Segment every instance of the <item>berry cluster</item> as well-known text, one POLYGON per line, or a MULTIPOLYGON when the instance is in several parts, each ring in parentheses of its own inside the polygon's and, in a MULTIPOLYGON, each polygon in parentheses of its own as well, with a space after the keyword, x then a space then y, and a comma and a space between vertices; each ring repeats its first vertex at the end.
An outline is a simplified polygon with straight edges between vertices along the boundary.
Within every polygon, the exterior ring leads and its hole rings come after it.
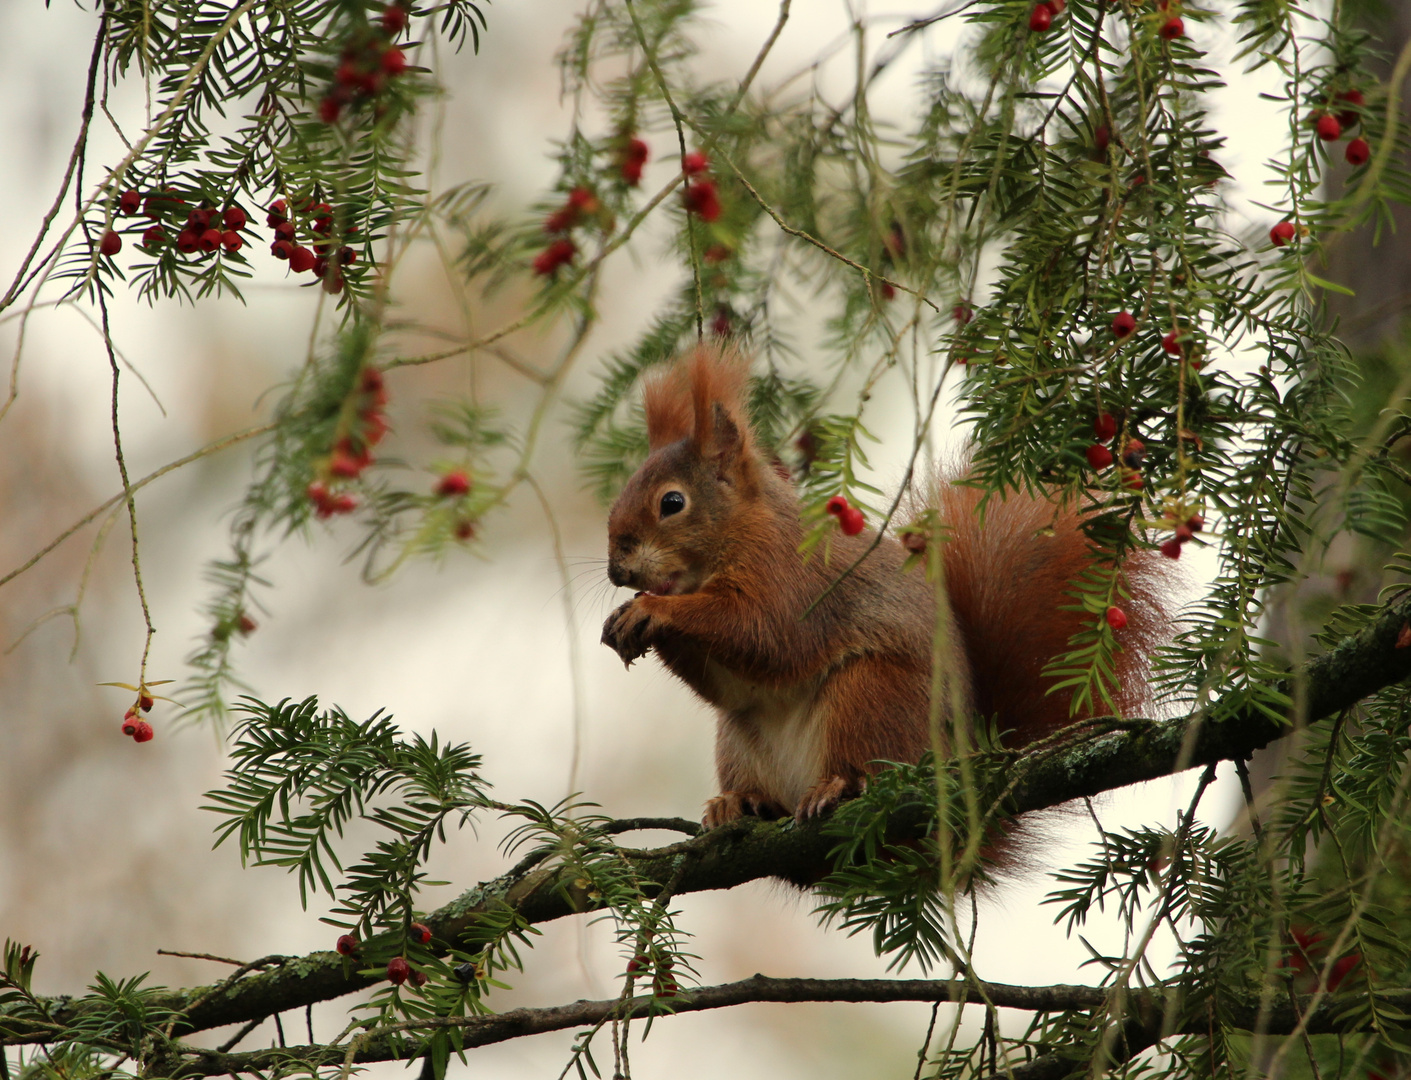
POLYGON ((317 516, 321 519, 351 512, 358 507, 358 499, 349 492, 337 489, 344 482, 357 480, 373 460, 372 449, 382 440, 388 429, 384 411, 388 398, 382 374, 377 368, 368 365, 360 374, 351 410, 345 409, 346 420, 340 423, 340 432, 335 439, 332 452, 321 465, 318 476, 307 486, 306 493, 315 506, 317 516))
POLYGON ((649 148, 646 142, 634 136, 627 136, 621 155, 620 174, 624 182, 631 187, 638 186, 646 162, 649 156, 649 148))
POLYGON ((840 531, 847 536, 854 536, 861 532, 865 526, 865 519, 863 514, 858 508, 851 506, 845 496, 835 495, 830 498, 825 505, 826 513, 837 518, 840 531))
POLYGON ((696 214, 706 223, 714 222, 720 217, 722 210, 715 181, 708 176, 710 165, 708 157, 702 151, 691 151, 682 157, 682 168, 687 180, 682 195, 684 205, 688 213, 696 214))
MULTIPOLYGON (((353 248, 339 243, 335 252, 334 227, 334 209, 327 203, 307 200, 300 212, 305 218, 307 230, 313 234, 312 249, 298 242, 298 225, 291 219, 288 202, 281 198, 269 206, 265 223, 274 229, 275 239, 271 245, 271 254, 276 258, 287 262, 295 273, 313 272, 315 277, 322 279, 324 291, 334 294, 341 292, 344 286, 343 268, 356 262, 357 256, 353 248)), ((350 237, 357 234, 357 227, 349 225, 343 234, 350 237)))
POLYGON ((1204 517, 1199 514, 1193 514, 1186 517, 1183 521, 1174 516, 1168 518, 1168 522, 1173 526, 1174 533, 1173 538, 1162 543, 1159 549, 1164 556, 1171 559, 1179 559, 1183 545, 1193 538, 1194 534, 1201 531, 1204 525, 1204 517))
POLYGON ((1044 0, 1034 6, 1030 13, 1028 24, 1030 31, 1036 33, 1044 33, 1049 29, 1056 18, 1063 13, 1066 8, 1066 0, 1044 0))
POLYGON ((1117 432, 1117 422, 1110 413, 1102 412, 1094 421, 1093 427, 1095 442, 1086 449, 1086 456, 1089 466, 1096 471, 1107 468, 1114 460, 1111 450, 1103 444, 1112 440, 1117 432))
POLYGON ((570 191, 564 205, 549 215, 543 223, 543 232, 554 238, 533 260, 533 271, 540 276, 553 276, 561 266, 569 264, 576 256, 578 249, 569 232, 588 218, 602 213, 603 209, 595 194, 587 187, 577 186, 570 191))
POLYGON ((148 721, 140 714, 150 712, 154 705, 154 698, 144 691, 139 691, 138 699, 124 714, 121 729, 123 735, 132 737, 135 742, 144 743, 154 738, 154 730, 148 721))
POLYGON ((653 993, 660 997, 675 997, 680 989, 672 972, 673 964, 671 957, 665 957, 654 963, 652 956, 643 952, 637 954, 625 967, 630 977, 655 968, 653 979, 653 993))
POLYGON ((401 75, 406 69, 406 56, 392 41, 406 28, 408 17, 406 9, 394 2, 385 8, 376 28, 370 27, 347 43, 341 54, 333 85, 319 104, 319 116, 325 123, 332 124, 338 120, 345 106, 354 106, 380 95, 389 81, 401 75))
MULTIPOLYGON (((184 254, 204 255, 221 250, 233 254, 243 247, 244 241, 240 233, 246 227, 248 215, 238 206, 232 205, 223 210, 208 206, 185 210, 185 219, 176 238, 175 247, 184 254)), ((124 216, 134 216, 141 210, 145 217, 157 221, 142 233, 141 246, 152 253, 168 241, 169 234, 161 219, 178 218, 187 204, 171 187, 159 192, 143 196, 140 192, 130 189, 123 192, 118 199, 118 213, 124 216)), ((112 257, 122 249, 122 236, 114 230, 107 230, 98 247, 103 255, 112 257)))
MULTIPOLYGON (((443 499, 462 500, 470 491, 473 485, 470 476, 463 470, 456 469, 446 472, 440 477, 433 490, 436 496, 443 499)), ((475 520, 465 512, 464 507, 459 507, 453 528, 453 532, 457 540, 468 541, 475 536, 475 520)))
MULTIPOLYGON (((1319 139, 1330 143, 1338 141, 1344 133, 1361 122, 1365 98, 1361 90, 1349 89, 1335 94, 1327 109, 1313 114, 1310 118, 1319 139)), ((1355 168, 1365 164, 1370 158, 1370 147, 1365 138, 1359 136, 1350 141, 1345 149, 1345 160, 1355 168)))

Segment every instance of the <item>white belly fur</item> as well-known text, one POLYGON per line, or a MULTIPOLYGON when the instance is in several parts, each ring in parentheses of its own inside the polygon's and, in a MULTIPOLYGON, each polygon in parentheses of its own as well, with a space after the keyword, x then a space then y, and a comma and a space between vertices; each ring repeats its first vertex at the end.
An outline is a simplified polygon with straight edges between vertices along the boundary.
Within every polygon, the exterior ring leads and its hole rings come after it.
POLYGON ((823 726, 817 699, 822 680, 783 689, 752 683, 712 662, 710 672, 721 726, 720 737, 743 776, 743 788, 756 790, 793 810, 803 795, 821 779, 823 767, 823 726))

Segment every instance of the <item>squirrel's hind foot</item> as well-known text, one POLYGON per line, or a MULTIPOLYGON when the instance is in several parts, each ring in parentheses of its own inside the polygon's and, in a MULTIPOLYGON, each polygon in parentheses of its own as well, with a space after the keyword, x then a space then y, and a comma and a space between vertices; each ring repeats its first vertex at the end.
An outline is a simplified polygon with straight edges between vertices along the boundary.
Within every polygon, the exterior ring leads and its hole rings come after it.
POLYGON ((845 800, 860 795, 866 786, 866 777, 847 777, 835 775, 822 778, 802 796, 794 812, 795 819, 800 822, 829 812, 845 800))
POLYGON ((707 801, 703 818, 705 829, 711 829, 746 816, 751 816, 769 819, 787 816, 787 810, 777 802, 757 792, 727 791, 707 801))

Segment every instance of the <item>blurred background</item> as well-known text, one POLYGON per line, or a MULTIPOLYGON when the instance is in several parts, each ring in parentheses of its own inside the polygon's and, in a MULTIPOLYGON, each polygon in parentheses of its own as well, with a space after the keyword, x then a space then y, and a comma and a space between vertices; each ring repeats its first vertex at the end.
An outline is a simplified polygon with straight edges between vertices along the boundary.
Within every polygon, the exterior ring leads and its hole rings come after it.
MULTIPOLYGON (((486 524, 474 552, 407 566, 381 587, 361 582, 348 521, 290 541, 259 572, 272 583, 257 628, 237 651, 242 676, 263 700, 315 695, 359 718, 386 707, 403 727, 471 743, 501 798, 556 802, 574 787, 613 815, 697 815, 713 790, 713 718, 650 660, 626 670, 598 641, 602 619, 623 599, 604 581, 605 513, 575 472, 563 409, 556 411, 533 464, 560 527, 570 580, 565 584, 542 507, 527 489, 486 524)), ((174 986, 210 982, 226 973, 219 964, 157 955, 158 948, 241 958, 330 948, 337 933, 319 922, 326 900, 301 911, 295 881, 274 869, 241 871, 237 850, 211 850, 213 818, 198 808, 224 770, 222 741, 208 729, 174 726, 175 708, 158 703, 155 741, 139 746, 117 732, 131 695, 98 683, 134 680, 143 642, 125 515, 96 547, 98 526, 87 527, 0 593, 0 933, 39 949, 38 990, 79 992, 98 970, 174 986)), ((262 262, 244 305, 229 298, 150 306, 120 288, 112 303, 114 341, 150 390, 124 372, 121 415, 128 466, 134 479, 221 436, 268 419, 275 386, 304 360, 319 297, 262 262)), ((108 361, 86 308, 63 307, 0 323, 0 354, 8 367, 23 340, 16 404, 0 424, 0 575, 22 564, 69 524, 120 489, 111 441, 108 361)), ((494 183, 493 211, 521 213, 556 181, 552 141, 569 130, 554 57, 579 5, 569 0, 493 5, 480 55, 439 50, 446 93, 435 186, 484 177, 494 183)), ((632 1058, 638 1076, 838 1077, 911 1075, 930 1013, 926 1005, 757 1005, 659 1022, 632 1058)), ((55 195, 77 127, 94 16, 75 5, 0 4, 0 146, 0 265, 9 281, 55 195)), ((229 522, 252 465, 247 444, 172 473, 139 494, 142 560, 156 634, 148 676, 184 680, 183 660, 204 632, 205 565, 225 552, 229 522)), ((757 882, 727 893, 688 895, 677 900, 705 984, 763 974, 826 977, 883 975, 869 944, 818 926, 806 893, 757 882)), ((1066 939, 1039 902, 1052 885, 1044 871, 1080 859, 1095 830, 1082 812, 1052 818, 1041 865, 991 896, 975 955, 983 978, 1013 982, 1095 981, 1082 942, 1066 939)), ((1276 217, 1257 205, 1285 131, 1208 26, 1192 31, 1228 80, 1215 121, 1227 136, 1231 230, 1266 230, 1276 217)), ((549 925, 499 1008, 613 996, 623 966, 607 926, 563 919, 549 925)), ((593 391, 600 357, 632 340, 683 271, 650 227, 606 277, 599 324, 564 393, 568 400, 593 391)), ((533 405, 530 387, 490 358, 402 370, 390 378, 392 427, 415 428, 427 398, 464 389, 472 370, 519 424, 533 405)), ((425 326, 459 327, 466 308, 484 329, 514 319, 526 294, 506 290, 491 309, 463 296, 431 252, 404 262, 395 286, 399 315, 425 326)), ((712 77, 740 78, 776 19, 774 5, 724 0, 710 8, 698 66, 712 77)), ((811 63, 858 15, 847 4, 815 1, 796 8, 757 85, 767 87, 811 63)), ((500 822, 488 818, 454 836, 432 870, 454 884, 425 894, 428 910, 507 868, 500 822)), ((884 119, 912 123, 917 73, 932 59, 963 47, 963 25, 952 19, 927 34, 884 78, 872 108, 884 119)), ((514 1077, 558 1075, 572 1032, 472 1051, 471 1072, 514 1077)), ((1191 776, 1111 795, 1095 808, 1106 826, 1169 823, 1190 798, 1191 776)), ((127 129, 141 126, 141 85, 116 92, 108 108, 127 129)), ((563 342, 537 331, 508 342, 520 357, 543 362, 563 342)), ((813 74, 825 91, 848 89, 855 59, 847 52, 813 74)), ((905 436, 872 456, 881 486, 900 479, 905 436)), ((873 431, 911 430, 903 401, 874 403, 873 431)), ((345 1024, 346 1000, 314 1010, 315 1035, 328 1039, 345 1024)), ((1225 775, 1204 804, 1208 820, 1228 820, 1235 794, 1225 775)), ((89 161, 116 161, 121 144, 99 118, 89 161)), ((869 12, 882 34, 930 11, 869 12)), ((828 312, 802 305, 799 325, 821 325, 828 312)), ((284 1018, 290 1042, 306 1040, 301 1016, 284 1018)), ((1085 934, 1097 949, 1116 928, 1095 925, 1085 934)), ((1214 564, 1189 559, 1193 587, 1214 564)), ((275 1033, 259 1029, 240 1048, 269 1044, 275 1033)), ((393 451, 413 461, 428 449, 397 444, 393 451)), ((942 417, 952 447, 964 436, 942 417)))

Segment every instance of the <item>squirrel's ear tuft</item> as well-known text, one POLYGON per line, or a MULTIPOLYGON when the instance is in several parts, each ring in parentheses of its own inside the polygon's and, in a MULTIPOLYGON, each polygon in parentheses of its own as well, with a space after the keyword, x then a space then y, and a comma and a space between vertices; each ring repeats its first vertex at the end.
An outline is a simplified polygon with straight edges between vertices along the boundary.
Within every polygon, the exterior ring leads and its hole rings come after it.
POLYGON ((693 421, 691 392, 682 366, 676 363, 670 369, 649 375, 644 384, 644 407, 649 447, 653 451, 689 437, 693 434, 693 421))
POLYGON ((748 364, 736 351, 724 352, 716 348, 698 347, 688 360, 690 392, 694 416, 693 435, 702 452, 714 456, 726 453, 735 454, 748 449, 749 431, 744 402, 748 373, 748 364))

